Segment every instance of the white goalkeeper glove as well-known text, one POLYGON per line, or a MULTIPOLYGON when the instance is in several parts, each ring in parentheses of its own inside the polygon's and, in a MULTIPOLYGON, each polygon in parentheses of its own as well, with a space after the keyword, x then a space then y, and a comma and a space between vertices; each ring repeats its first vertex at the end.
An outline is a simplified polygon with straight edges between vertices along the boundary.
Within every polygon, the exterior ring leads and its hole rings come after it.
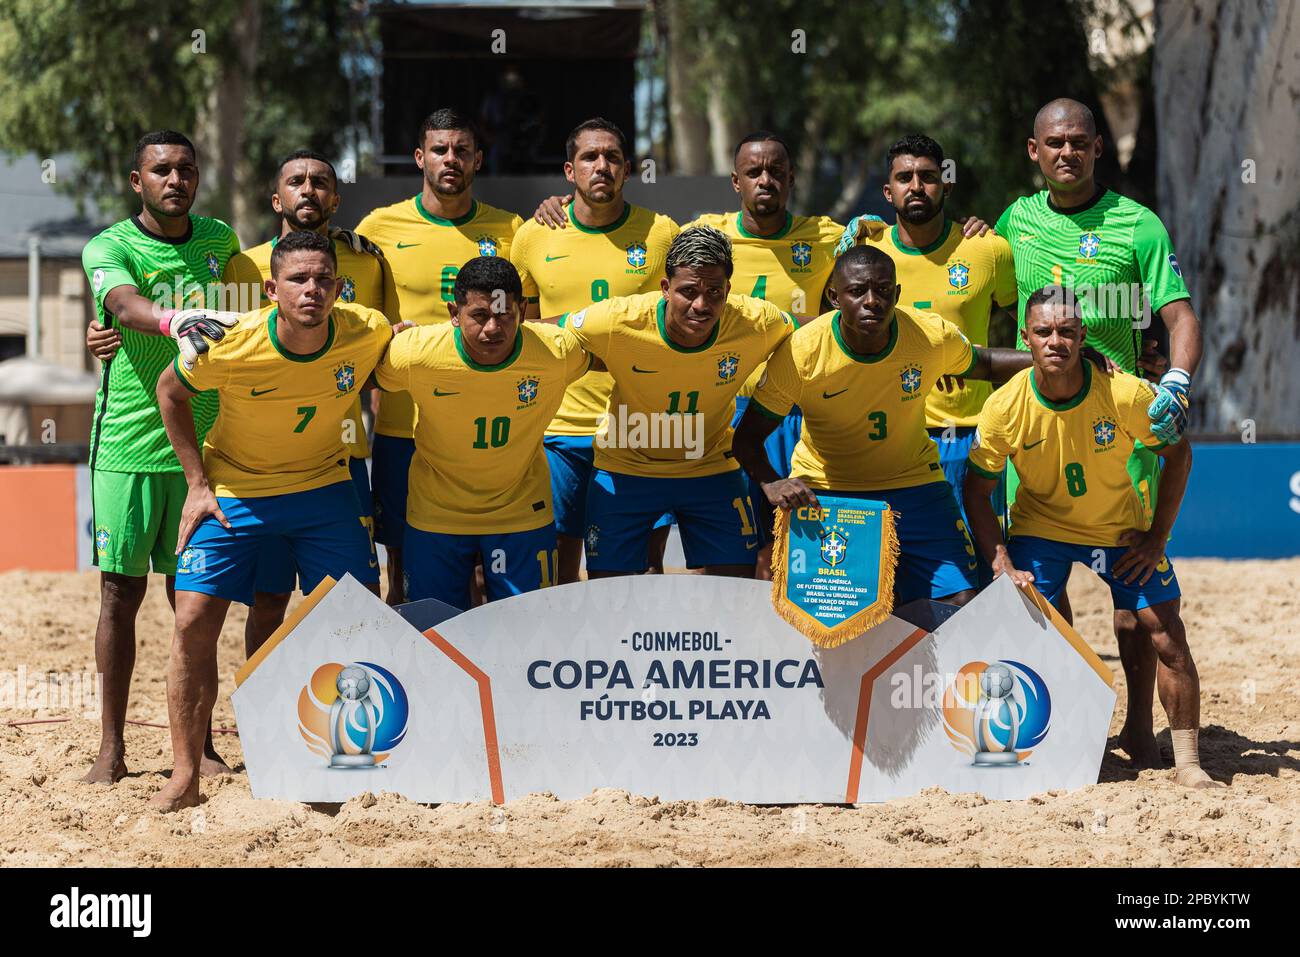
POLYGON ((200 309, 188 309, 175 312, 161 321, 160 330, 175 340, 179 349, 180 359, 186 370, 192 370, 197 357, 207 353, 212 343, 220 342, 228 330, 235 327, 241 313, 200 309))

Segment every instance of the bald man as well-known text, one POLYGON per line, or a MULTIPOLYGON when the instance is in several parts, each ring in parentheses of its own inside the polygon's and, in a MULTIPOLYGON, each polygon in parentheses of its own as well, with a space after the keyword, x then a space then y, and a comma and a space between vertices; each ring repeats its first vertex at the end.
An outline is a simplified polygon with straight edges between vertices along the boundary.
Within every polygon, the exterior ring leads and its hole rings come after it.
MULTIPOLYGON (((1149 413, 1153 433, 1164 445, 1179 442, 1186 420, 1191 377, 1202 358, 1202 332, 1167 231, 1152 210, 1097 183, 1093 169, 1104 148, 1091 109, 1072 99, 1055 99, 1038 110, 1027 146, 1028 157, 1038 166, 1048 188, 1017 200, 1000 216, 995 230, 1012 244, 1018 292, 1017 324, 1023 333, 1026 302, 1033 291, 1053 284, 1072 287, 1079 298, 1088 341, 1125 371, 1159 381, 1149 413), (1155 312, 1168 330, 1172 365, 1158 353, 1150 327, 1155 312)), ((1157 663, 1152 641, 1133 612, 1116 609, 1114 621, 1128 688, 1128 712, 1118 741, 1137 767, 1163 767, 1151 722, 1157 663)), ((1160 471, 1159 457, 1138 443, 1127 467, 1147 518, 1153 515, 1160 471)), ((1014 498, 1016 482, 1009 473, 1008 498, 1014 498)))

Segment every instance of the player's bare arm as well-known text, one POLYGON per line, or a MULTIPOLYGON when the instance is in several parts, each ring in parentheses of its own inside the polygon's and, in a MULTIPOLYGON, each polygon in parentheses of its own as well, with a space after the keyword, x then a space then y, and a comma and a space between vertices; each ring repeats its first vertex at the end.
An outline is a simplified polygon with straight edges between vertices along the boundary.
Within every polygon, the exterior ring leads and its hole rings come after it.
POLYGON ((1032 573, 1015 568, 1003 540, 1002 531, 991 504, 991 498, 998 481, 986 477, 972 470, 968 470, 963 483, 963 490, 968 528, 980 553, 990 564, 995 578, 1003 574, 1007 574, 1017 586, 1023 588, 1031 588, 1035 578, 1032 573))
POLYGON ((1159 494, 1151 527, 1148 531, 1130 530, 1121 537, 1119 543, 1130 548, 1113 567, 1113 574, 1128 583, 1146 584, 1165 557, 1166 546, 1184 496, 1191 470, 1192 454, 1190 442, 1186 441, 1162 448, 1158 453, 1164 461, 1159 494))
POLYGON ((157 386, 160 413, 169 439, 185 474, 188 490, 179 526, 176 553, 181 554, 197 526, 209 515, 215 515, 225 528, 230 528, 230 524, 219 506, 206 476, 198 443, 190 401, 193 392, 180 380, 172 365, 164 369, 157 386))
POLYGON ((818 507, 819 503, 814 491, 798 478, 782 478, 771 465, 764 447, 765 440, 777 428, 778 422, 758 411, 752 402, 742 417, 733 438, 732 449, 737 460, 761 487, 771 506, 789 510, 804 506, 818 507))

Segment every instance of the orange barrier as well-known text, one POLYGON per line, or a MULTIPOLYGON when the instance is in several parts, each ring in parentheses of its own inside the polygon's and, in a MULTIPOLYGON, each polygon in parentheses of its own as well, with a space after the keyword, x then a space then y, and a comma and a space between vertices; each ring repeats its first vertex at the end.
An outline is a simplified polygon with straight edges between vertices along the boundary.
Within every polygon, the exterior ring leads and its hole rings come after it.
POLYGON ((23 569, 35 571, 74 571, 78 568, 77 527, 77 465, 0 466, 0 571, 23 569))

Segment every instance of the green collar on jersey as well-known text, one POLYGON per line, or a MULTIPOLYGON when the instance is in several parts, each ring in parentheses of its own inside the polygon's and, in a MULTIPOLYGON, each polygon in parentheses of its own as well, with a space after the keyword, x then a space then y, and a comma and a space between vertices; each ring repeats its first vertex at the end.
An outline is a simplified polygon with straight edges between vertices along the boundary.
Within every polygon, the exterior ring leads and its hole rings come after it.
POLYGON ((778 240, 785 236, 790 230, 793 224, 793 216, 787 210, 785 224, 776 233, 766 236, 751 233, 744 228, 743 221, 743 211, 737 212, 736 223, 736 227, 738 232, 741 237, 772 241, 778 240))
POLYGON ((477 200, 472 200, 469 210, 464 216, 452 219, 437 216, 427 211, 423 206, 421 193, 414 196, 414 203, 417 211, 424 219, 433 224, 443 226, 457 227, 469 223, 478 213, 477 200))
POLYGON ((589 226, 580 222, 576 215, 573 201, 567 206, 568 220, 581 232, 592 234, 604 234, 612 232, 623 226, 627 221, 633 209, 633 205, 625 200, 623 211, 615 221, 605 226, 589 226))
POLYGON ((1074 397, 1063 402, 1055 402, 1044 397, 1040 392, 1036 382, 1035 369, 1031 368, 1029 377, 1033 393, 1040 404, 1052 411, 1061 412, 1067 411, 1078 406, 1086 397, 1089 393, 1092 379, 1091 361, 1086 358, 1081 358, 1084 379, 1082 387, 1074 397))
POLYGON ((888 344, 880 352, 873 354, 861 354, 852 349, 844 340, 840 324, 841 312, 837 309, 831 319, 833 336, 840 349, 850 358, 858 362, 867 363, 873 363, 881 361, 891 354, 897 342, 898 336, 898 320, 896 313, 891 320, 888 344))
POLYGON ((955 224, 945 218, 944 227, 935 241, 923 247, 914 247, 906 245, 901 241, 897 224, 892 227, 890 234, 895 248, 900 252, 907 255, 925 255, 938 249, 949 240, 953 228, 955 224))
POLYGON ((494 372, 504 370, 513 364, 518 358, 522 350, 524 331, 521 325, 517 330, 514 347, 509 357, 500 363, 493 365, 487 365, 479 363, 470 356, 464 346, 461 327, 455 325, 453 334, 455 346, 462 361, 472 370, 482 372, 494 372))
POLYGON ((335 335, 335 324, 332 311, 327 319, 328 329, 326 340, 322 348, 313 353, 304 355, 289 351, 281 342, 277 333, 277 325, 278 307, 274 307, 268 315, 268 325, 269 335, 273 346, 280 355, 289 360, 299 362, 311 362, 325 354, 332 346, 335 335))
MULTIPOLYGON (((656 309, 657 324, 662 340, 672 349, 680 353, 691 354, 702 352, 713 346, 718 338, 722 317, 718 319, 705 342, 695 347, 686 347, 675 342, 669 337, 666 327, 666 299, 660 299, 656 309)), ((726 308, 724 304, 724 314, 726 308)))

